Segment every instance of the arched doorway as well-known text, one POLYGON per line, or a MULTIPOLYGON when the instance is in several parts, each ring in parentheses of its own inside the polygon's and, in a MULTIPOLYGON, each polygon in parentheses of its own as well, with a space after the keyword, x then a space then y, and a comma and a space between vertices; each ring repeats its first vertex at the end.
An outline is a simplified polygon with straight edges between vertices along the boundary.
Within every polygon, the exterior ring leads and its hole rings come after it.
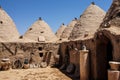
POLYGON ((97 63, 96 62, 97 66, 97 77, 98 79, 96 80, 108 80, 108 69, 110 69, 109 62, 110 61, 114 60, 113 59, 113 46, 111 41, 109 37, 104 35, 105 34, 99 33, 101 34, 98 34, 96 41, 96 57, 97 61, 96 59, 97 63))

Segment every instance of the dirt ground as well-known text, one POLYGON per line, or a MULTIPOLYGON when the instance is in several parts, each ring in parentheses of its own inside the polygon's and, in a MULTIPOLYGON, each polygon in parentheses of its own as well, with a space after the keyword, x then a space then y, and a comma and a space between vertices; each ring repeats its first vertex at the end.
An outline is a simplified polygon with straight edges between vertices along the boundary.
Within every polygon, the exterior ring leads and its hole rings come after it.
POLYGON ((15 70, 11 69, 7 71, 0 71, 0 80, 73 80, 71 79, 57 69, 55 68, 51 68, 47 67, 49 68, 43 68, 29 69, 13 69, 15 70))

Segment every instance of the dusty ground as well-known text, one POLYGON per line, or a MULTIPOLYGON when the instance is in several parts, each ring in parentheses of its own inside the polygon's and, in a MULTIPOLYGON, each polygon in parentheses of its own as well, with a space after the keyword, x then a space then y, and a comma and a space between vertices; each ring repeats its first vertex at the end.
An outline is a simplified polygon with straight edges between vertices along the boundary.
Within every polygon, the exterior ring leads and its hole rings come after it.
POLYGON ((14 70, 16 69, 12 70, 12 69, 8 71, 0 71, 0 80, 73 80, 71 79, 59 71, 59 70, 55 68, 51 68, 47 67, 49 68, 43 68, 29 69, 18 69, 14 70))

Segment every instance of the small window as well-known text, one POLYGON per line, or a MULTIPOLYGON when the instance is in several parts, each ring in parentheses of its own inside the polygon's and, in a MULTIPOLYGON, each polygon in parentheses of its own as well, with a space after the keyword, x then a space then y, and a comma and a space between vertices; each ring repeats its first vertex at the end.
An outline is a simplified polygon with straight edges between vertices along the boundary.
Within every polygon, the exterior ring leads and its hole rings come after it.
POLYGON ((29 30, 32 30, 32 28, 29 28, 29 30))
POLYGON ((87 37, 88 36, 87 32, 85 35, 84 33, 84 37, 87 37))
POLYGON ((0 21, 0 24, 3 24, 3 21, 0 21))
POLYGON ((26 58, 24 61, 24 64, 28 64, 29 62, 28 58, 27 60, 26 58))
POLYGON ((43 53, 39 53, 39 56, 42 57, 43 57, 43 53))
POLYGON ((41 51, 42 51, 42 47, 37 48, 41 51))
POLYGON ((94 39, 92 39, 92 42, 94 42, 94 39))
POLYGON ((44 33, 44 31, 39 32, 42 33, 44 33))
POLYGON ((29 53, 32 55, 34 55, 34 53, 29 53))
POLYGON ((60 38, 59 40, 61 41, 63 39, 60 38))
POLYGON ((23 37, 24 36, 20 36, 19 39, 22 39, 23 37))
POLYGON ((48 52, 51 54, 52 54, 52 52, 48 52))
POLYGON ((120 11, 117 15, 117 17, 120 17, 120 11))

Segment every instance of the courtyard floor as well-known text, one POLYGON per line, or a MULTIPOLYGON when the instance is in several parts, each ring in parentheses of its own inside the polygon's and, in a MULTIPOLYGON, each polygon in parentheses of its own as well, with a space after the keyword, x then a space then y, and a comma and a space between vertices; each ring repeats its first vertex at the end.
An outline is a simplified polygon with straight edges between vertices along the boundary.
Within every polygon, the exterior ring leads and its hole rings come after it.
POLYGON ((48 68, 41 68, 27 69, 11 69, 7 71, 0 71, 0 80, 73 80, 71 79, 57 69, 56 68, 52 68, 46 67, 48 68))

